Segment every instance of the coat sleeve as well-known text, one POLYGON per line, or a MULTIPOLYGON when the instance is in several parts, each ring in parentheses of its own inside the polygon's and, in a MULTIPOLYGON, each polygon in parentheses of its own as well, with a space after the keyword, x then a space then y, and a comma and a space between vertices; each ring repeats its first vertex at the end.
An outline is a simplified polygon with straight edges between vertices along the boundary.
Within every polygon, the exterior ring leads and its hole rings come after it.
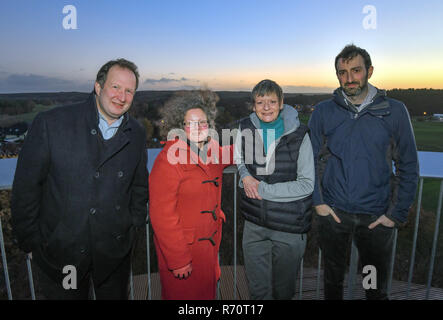
POLYGON ((392 185, 391 200, 386 216, 398 224, 403 224, 407 219, 409 209, 414 200, 418 183, 419 171, 418 158, 415 140, 411 122, 406 107, 402 104, 397 120, 394 131, 394 138, 393 159, 395 166, 395 174, 392 185))
POLYGON ((241 131, 240 132, 241 127, 239 127, 235 138, 233 149, 233 161, 234 163, 237 167, 240 179, 239 180, 239 187, 243 188, 243 184, 242 180, 246 177, 251 175, 248 170, 245 164, 244 156, 242 152, 242 143, 243 143, 241 131))
POLYGON ((314 168, 312 146, 309 138, 309 134, 306 134, 300 147, 297 163, 297 179, 292 181, 283 182, 279 183, 269 184, 264 181, 260 181, 258 190, 261 197, 266 200, 281 202, 287 202, 300 200, 312 194, 314 186, 314 168))
POLYGON ((314 164, 315 172, 315 180, 313 194, 313 206, 319 205, 324 203, 321 187, 321 177, 322 175, 321 170, 321 166, 319 162, 320 152, 323 146, 324 142, 320 116, 321 118, 320 110, 316 108, 313 112, 309 121, 308 126, 310 130, 310 136, 312 147, 314 164))
POLYGON ((140 158, 136 170, 131 188, 131 196, 130 209, 133 221, 134 226, 138 227, 142 227, 146 223, 147 213, 147 204, 149 195, 148 192, 149 174, 147 168, 147 150, 144 142, 140 154, 140 158))
POLYGON ((184 231, 180 223, 180 217, 176 209, 178 198, 178 194, 181 178, 177 165, 169 164, 165 150, 160 153, 155 162, 150 177, 150 218, 155 236, 159 247, 163 256, 164 256, 169 270, 174 270, 185 266, 191 262, 192 258, 191 253, 184 235, 184 231))
POLYGON ((15 238, 20 248, 27 253, 32 251, 37 248, 40 243, 39 217, 39 213, 44 185, 47 179, 50 165, 50 151, 48 137, 47 125, 42 114, 38 114, 34 120, 28 133, 18 158, 12 189, 11 202, 11 209, 13 232, 15 238))

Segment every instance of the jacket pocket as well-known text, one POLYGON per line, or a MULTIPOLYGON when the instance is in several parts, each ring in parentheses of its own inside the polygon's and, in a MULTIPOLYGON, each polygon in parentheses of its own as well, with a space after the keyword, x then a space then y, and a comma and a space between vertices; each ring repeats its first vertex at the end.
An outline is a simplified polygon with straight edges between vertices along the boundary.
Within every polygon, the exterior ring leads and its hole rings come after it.
POLYGON ((67 229, 60 221, 48 238, 44 239, 43 240, 40 246, 41 255, 43 259, 45 264, 53 268, 58 270, 62 268, 63 263, 62 262, 68 252, 72 249, 69 245, 71 242, 70 232, 67 229))

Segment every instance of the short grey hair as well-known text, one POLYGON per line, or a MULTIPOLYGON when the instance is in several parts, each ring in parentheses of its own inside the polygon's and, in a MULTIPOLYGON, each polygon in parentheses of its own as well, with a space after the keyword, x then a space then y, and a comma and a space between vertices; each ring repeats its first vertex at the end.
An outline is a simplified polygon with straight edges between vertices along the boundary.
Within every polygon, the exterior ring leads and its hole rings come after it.
POLYGON ((283 101, 283 91, 281 87, 274 81, 267 79, 260 81, 253 89, 251 95, 252 104, 255 105, 256 98, 259 97, 272 94, 276 94, 277 97, 280 105, 283 101))

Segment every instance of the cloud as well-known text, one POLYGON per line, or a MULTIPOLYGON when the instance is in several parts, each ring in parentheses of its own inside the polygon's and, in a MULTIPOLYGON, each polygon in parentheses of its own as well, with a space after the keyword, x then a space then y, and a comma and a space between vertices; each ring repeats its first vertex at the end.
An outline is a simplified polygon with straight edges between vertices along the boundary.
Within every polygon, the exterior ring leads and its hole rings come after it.
POLYGON ((0 80, 0 92, 7 93, 41 92, 77 91, 92 91, 92 86, 90 82, 77 82, 60 78, 33 74, 9 74, 0 80))
POLYGON ((330 87, 326 87, 306 86, 296 86, 291 85, 287 86, 282 86, 283 91, 286 93, 317 93, 315 94, 322 93, 331 93, 333 92, 335 88, 330 87))
POLYGON ((168 83, 179 82, 189 81, 192 80, 184 77, 183 77, 179 79, 175 79, 162 77, 161 79, 153 79, 149 78, 144 81, 144 84, 164 84, 168 83))
POLYGON ((168 88, 168 90, 197 90, 201 88, 200 86, 185 85, 181 85, 183 86, 180 86, 168 88))

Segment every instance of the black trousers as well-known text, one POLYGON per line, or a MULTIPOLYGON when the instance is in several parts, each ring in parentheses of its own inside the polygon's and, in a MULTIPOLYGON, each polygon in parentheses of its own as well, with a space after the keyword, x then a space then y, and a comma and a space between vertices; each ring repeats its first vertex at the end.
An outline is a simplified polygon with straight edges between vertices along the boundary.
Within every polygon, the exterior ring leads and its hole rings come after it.
POLYGON ((388 299, 387 288, 389 269, 394 236, 394 228, 389 228, 380 224, 371 230, 367 227, 379 217, 375 215, 347 213, 336 208, 332 208, 341 221, 341 223, 337 223, 330 214, 324 217, 317 214, 319 231, 319 240, 325 265, 324 274, 324 289, 325 299, 330 300, 339 300, 343 299, 343 284, 351 242, 354 239, 359 255, 362 266, 371 265, 376 268, 377 276, 376 289, 369 289, 365 290, 366 298, 372 300, 381 300, 388 299))
POLYGON ((57 282, 52 279, 35 263, 33 264, 33 268, 37 277, 37 282, 44 298, 48 300, 87 300, 92 298, 92 283, 97 301, 98 300, 128 300, 128 288, 130 272, 130 255, 128 255, 114 272, 104 281, 98 284, 94 283, 92 275, 92 265, 86 276, 81 279, 77 279, 77 289, 65 289, 62 282, 57 282))

